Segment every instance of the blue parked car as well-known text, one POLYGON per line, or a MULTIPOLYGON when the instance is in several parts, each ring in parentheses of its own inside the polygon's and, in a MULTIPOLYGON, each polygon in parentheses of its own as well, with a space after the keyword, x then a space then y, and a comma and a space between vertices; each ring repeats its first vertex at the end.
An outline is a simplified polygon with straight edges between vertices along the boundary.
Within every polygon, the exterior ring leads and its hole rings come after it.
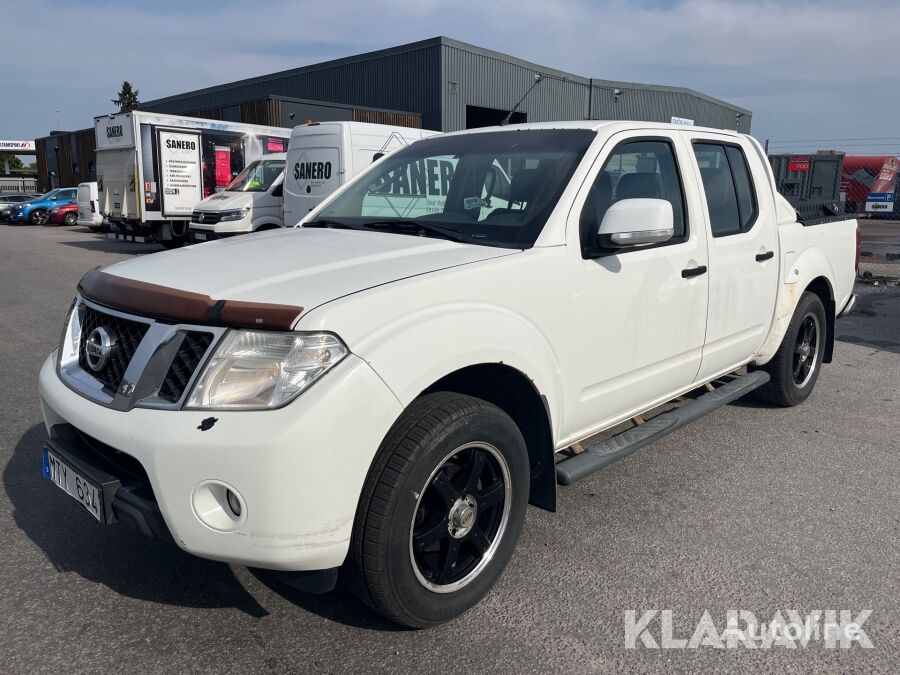
POLYGON ((57 188, 32 201, 13 207, 9 214, 9 220, 13 223, 29 222, 35 225, 43 225, 48 222, 50 209, 55 206, 60 206, 74 202, 77 197, 77 188, 57 188))

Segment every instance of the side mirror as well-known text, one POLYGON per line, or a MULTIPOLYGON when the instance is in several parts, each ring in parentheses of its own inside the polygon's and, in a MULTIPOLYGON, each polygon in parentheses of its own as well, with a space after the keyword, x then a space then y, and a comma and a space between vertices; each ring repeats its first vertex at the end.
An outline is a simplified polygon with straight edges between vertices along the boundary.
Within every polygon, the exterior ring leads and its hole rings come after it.
POLYGON ((608 208, 598 229, 598 238, 602 245, 617 248, 662 243, 674 237, 674 222, 672 206, 670 202, 661 199, 641 198, 634 198, 617 201, 608 208))

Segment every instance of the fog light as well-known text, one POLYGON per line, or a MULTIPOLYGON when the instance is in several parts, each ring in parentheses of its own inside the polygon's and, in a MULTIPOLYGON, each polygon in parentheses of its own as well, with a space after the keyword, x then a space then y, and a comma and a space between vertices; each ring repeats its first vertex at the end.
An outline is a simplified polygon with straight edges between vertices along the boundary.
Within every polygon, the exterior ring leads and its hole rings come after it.
POLYGON ((226 498, 228 505, 235 517, 240 517, 241 513, 241 503, 235 493, 228 489, 226 492, 226 498))
POLYGON ((246 506, 244 501, 237 490, 230 485, 218 480, 206 480, 198 484, 193 491, 191 500, 194 513, 203 524, 214 530, 222 532, 234 532, 239 530, 244 524, 246 520, 246 506))

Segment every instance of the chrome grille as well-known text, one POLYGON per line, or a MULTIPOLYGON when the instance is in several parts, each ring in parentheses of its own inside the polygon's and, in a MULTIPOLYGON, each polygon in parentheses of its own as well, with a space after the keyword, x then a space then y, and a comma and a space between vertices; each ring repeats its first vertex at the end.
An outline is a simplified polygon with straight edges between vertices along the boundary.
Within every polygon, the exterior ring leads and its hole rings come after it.
POLYGON ((132 358, 149 327, 148 324, 101 312, 85 304, 82 309, 81 320, 81 333, 79 341, 79 364, 83 370, 99 380, 104 386, 114 391, 118 388, 132 358), (85 343, 93 331, 99 327, 103 327, 114 334, 116 339, 116 348, 100 371, 95 371, 88 365, 85 349, 85 343))
MULTIPOLYGON (((65 383, 80 394, 107 407, 124 411, 137 407, 168 409, 179 408, 214 346, 228 329, 224 327, 173 323, 122 313, 78 298, 60 344, 58 373, 65 383), (92 332, 100 326, 115 337, 115 348, 107 354, 107 361, 97 372, 91 368, 85 351, 92 332)), ((100 336, 99 342, 107 346, 112 335, 100 336)), ((97 350, 92 350, 91 361, 97 366, 97 350)))
POLYGON ((181 344, 165 376, 158 394, 159 398, 173 403, 179 401, 183 395, 195 372, 213 340, 213 335, 207 332, 191 331, 185 333, 181 344))
POLYGON ((206 225, 211 224, 215 224, 219 222, 222 214, 221 212, 209 212, 193 211, 191 220, 195 223, 206 225))

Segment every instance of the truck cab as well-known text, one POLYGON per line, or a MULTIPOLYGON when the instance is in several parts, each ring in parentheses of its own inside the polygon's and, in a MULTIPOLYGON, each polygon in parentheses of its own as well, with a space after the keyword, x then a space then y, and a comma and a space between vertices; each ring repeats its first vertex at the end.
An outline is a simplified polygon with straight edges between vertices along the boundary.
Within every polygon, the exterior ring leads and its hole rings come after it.
POLYGON ((189 242, 194 243, 262 230, 283 227, 283 199, 282 194, 286 153, 274 153, 254 161, 241 172, 226 189, 209 196, 197 204, 192 213, 189 232, 189 242))

